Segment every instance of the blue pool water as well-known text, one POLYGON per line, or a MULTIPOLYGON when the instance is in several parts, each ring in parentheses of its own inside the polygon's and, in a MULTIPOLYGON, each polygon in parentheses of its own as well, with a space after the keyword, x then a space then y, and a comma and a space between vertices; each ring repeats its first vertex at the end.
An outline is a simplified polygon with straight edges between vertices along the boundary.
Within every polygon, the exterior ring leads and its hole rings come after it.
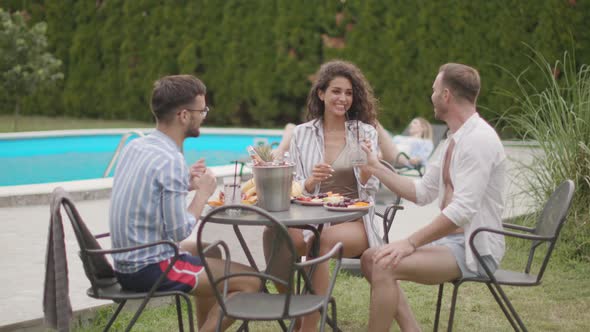
MULTIPOLYGON (((101 178, 108 165, 123 134, 111 134, 113 135, 70 136, 9 139, 0 139, 0 186, 5 186, 66 181, 101 178)), ((193 163, 200 158, 205 158, 208 166, 228 165, 232 160, 247 158, 246 147, 261 141, 265 141, 269 143, 280 141, 280 136, 264 135, 220 134, 203 134, 198 138, 191 138, 186 140, 184 146, 185 157, 189 165, 193 163)))

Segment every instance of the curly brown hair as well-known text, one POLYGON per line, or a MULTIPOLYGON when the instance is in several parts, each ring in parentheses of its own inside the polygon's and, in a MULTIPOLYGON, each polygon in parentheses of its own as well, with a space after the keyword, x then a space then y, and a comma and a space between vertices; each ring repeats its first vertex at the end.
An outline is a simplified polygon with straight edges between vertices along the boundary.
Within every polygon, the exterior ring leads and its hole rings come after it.
POLYGON ((310 120, 323 118, 324 114, 324 103, 318 96, 319 91, 325 92, 332 80, 338 77, 343 77, 348 79, 352 85, 353 95, 353 101, 351 106, 347 113, 348 120, 358 120, 371 125, 376 126, 378 102, 374 96, 372 88, 359 68, 352 63, 340 60, 333 60, 322 65, 316 75, 316 80, 309 93, 307 101, 307 112, 306 117, 308 121, 310 120))

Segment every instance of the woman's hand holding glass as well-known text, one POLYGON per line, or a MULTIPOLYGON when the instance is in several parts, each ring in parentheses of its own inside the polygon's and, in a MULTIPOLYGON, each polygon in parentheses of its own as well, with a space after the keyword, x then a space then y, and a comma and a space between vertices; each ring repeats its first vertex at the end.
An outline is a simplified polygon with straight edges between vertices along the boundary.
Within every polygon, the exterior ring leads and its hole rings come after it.
POLYGON ((305 187, 308 192, 313 192, 316 185, 332 177, 334 170, 329 164, 324 163, 320 163, 313 166, 311 177, 307 178, 305 182, 305 187))

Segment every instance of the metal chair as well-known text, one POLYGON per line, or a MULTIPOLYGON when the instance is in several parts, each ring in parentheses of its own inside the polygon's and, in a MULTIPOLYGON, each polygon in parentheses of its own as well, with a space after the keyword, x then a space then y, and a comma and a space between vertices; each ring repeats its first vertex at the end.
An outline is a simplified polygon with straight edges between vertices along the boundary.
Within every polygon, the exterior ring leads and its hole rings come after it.
POLYGON ((159 241, 154 243, 131 247, 116 249, 102 249, 96 239, 108 237, 109 233, 100 234, 95 236, 89 231, 70 197, 63 188, 57 187, 52 194, 52 199, 57 199, 57 204, 53 204, 51 213, 61 215, 60 208, 63 207, 70 221, 80 248, 79 255, 82 261, 85 273, 92 286, 86 291, 88 296, 97 299, 111 300, 119 304, 103 331, 108 331, 116 319, 128 300, 142 300, 137 310, 124 331, 130 331, 145 308, 150 299, 157 297, 174 296, 176 305, 179 331, 184 331, 182 315, 181 297, 186 302, 189 330, 194 332, 193 313, 190 297, 185 293, 178 291, 157 291, 165 276, 171 269, 179 254, 177 245, 170 241, 159 241), (175 253, 168 268, 148 292, 138 292, 123 290, 116 278, 112 267, 105 255, 127 252, 158 245, 164 245, 172 247, 175 253))
MULTIPOLYGON (((409 160, 410 156, 403 152, 401 152, 396 156, 395 163, 396 167, 395 167, 399 174, 411 176, 417 176, 422 177, 425 172, 425 168, 424 164, 416 165, 402 165, 399 161, 402 156, 409 160)), ((433 149, 430 155, 431 156, 433 155, 439 143, 445 139, 447 134, 448 128, 445 124, 431 124, 433 131, 433 149)), ((409 135, 409 127, 404 130, 403 135, 409 135)))
POLYGON ((332 315, 330 321, 333 325, 333 330, 338 330, 336 316, 336 306, 331 296, 340 267, 343 249, 341 243, 336 244, 327 254, 301 263, 297 261, 297 254, 286 227, 264 210, 254 206, 240 205, 228 205, 211 210, 202 220, 197 231, 197 246, 199 254, 204 264, 207 275, 214 289, 216 298, 221 308, 222 313, 218 323, 218 332, 224 315, 244 322, 239 326, 239 331, 248 331, 248 321, 277 321, 283 330, 293 331, 297 318, 317 311, 321 312, 320 331, 324 331, 326 322, 328 318, 328 307, 331 302, 332 315), (230 246, 222 240, 217 240, 206 246, 203 242, 203 238, 209 228, 215 230, 212 224, 223 224, 233 227, 241 247, 254 271, 238 273, 230 270, 231 253, 230 246), (252 255, 250 248, 244 239, 241 229, 254 226, 264 226, 273 228, 276 232, 271 255, 264 270, 259 269, 252 255), (336 258, 332 273, 327 294, 323 295, 315 295, 307 270, 318 264, 326 261, 332 258, 336 258), (262 283, 260 291, 256 293, 240 293, 228 298, 228 279, 248 276, 259 279, 262 283), (226 261, 223 274, 215 276, 205 258, 208 252, 218 247, 222 249, 226 261), (216 214, 223 214, 232 209, 241 209, 242 214, 257 214, 263 217, 263 221, 257 221, 221 218, 217 219, 213 218, 216 214), (303 294, 296 294, 295 289, 295 271, 303 276, 305 284, 303 294), (288 279, 284 280, 276 276, 272 272, 274 266, 280 264, 288 269, 288 279), (284 293, 270 293, 265 285, 268 281, 284 286, 288 291, 284 293), (288 251, 287 260, 278 262, 274 257, 279 248, 288 251), (282 321, 291 320, 289 327, 282 321))
MULTIPOLYGON (((449 317, 448 331, 452 331, 458 288, 465 282, 485 283, 491 293, 515 331, 527 331, 526 327, 500 285, 515 286, 536 286, 540 284, 545 271, 570 207, 574 192, 574 183, 570 180, 566 180, 558 186, 549 198, 542 211, 534 228, 505 223, 503 227, 516 230, 521 232, 480 228, 474 231, 469 240, 469 244, 479 262, 487 273, 487 277, 469 278, 460 279, 452 282, 454 286, 449 317), (481 232, 488 232, 532 241, 527 262, 522 272, 497 269, 493 274, 482 260, 474 244, 475 237, 481 232), (541 264, 537 271, 535 267, 536 274, 531 273, 536 250, 543 242, 548 244, 541 264)), ((440 283, 434 325, 434 331, 438 331, 438 326, 444 285, 440 283)))
MULTIPOLYGON (((384 233, 383 237, 384 243, 389 243, 389 238, 388 234, 392 226, 394 218, 399 210, 403 210, 404 208, 401 204, 401 197, 395 194, 390 192, 393 196, 392 202, 386 206, 384 210, 382 211, 377 210, 376 213, 378 216, 382 218, 383 224, 384 233)), ((380 160, 381 164, 383 165, 393 172, 398 174, 398 171, 390 164, 384 160, 380 160)))

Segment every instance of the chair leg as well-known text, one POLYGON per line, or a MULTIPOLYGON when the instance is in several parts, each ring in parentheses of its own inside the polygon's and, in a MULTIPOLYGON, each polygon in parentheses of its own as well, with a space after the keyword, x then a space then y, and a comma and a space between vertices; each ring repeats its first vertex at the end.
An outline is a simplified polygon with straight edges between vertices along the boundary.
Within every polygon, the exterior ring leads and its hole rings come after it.
POLYGON ((442 303, 442 298, 444 290, 444 283, 439 284, 439 288, 437 300, 437 304, 435 313, 434 328, 433 327, 434 332, 437 332, 438 330, 440 316, 440 312, 442 303))
POLYGON ((515 331, 518 331, 519 328, 506 307, 504 303, 492 286, 488 283, 489 284, 486 284, 488 288, 492 294, 495 300, 500 307, 504 314, 507 319, 515 331))
MULTIPOLYGON (((295 272, 296 276, 296 293, 298 294, 302 294, 302 277, 301 273, 305 273, 302 271, 297 271, 295 272)), ((302 257, 297 257, 296 260, 297 263, 301 263, 301 261, 302 257)))
POLYGON ((338 327, 337 322, 337 308, 336 303, 334 298, 332 298, 331 297, 330 302, 332 313, 332 324, 329 325, 331 326, 333 331, 338 332, 342 332, 342 330, 338 327))
MULTIPOLYGON (((182 296, 186 303, 187 309, 187 315, 188 319, 189 329, 190 332, 194 332, 195 330, 194 325, 194 321, 193 317, 194 313, 192 308, 192 304, 190 296, 187 294, 183 294, 179 295, 182 296)), ((182 319, 181 313, 180 315, 180 319, 182 319)), ((176 304, 178 305, 181 303, 179 302, 176 304)))
POLYGON ((286 325, 283 320, 279 320, 278 322, 281 327, 282 331, 288 331, 288 329, 286 325))
POLYGON ((326 307, 322 307, 320 310, 321 319, 320 322, 320 327, 319 332, 324 332, 327 319, 327 305, 326 307))
POLYGON ((179 331, 184 331, 183 324, 182 314, 181 309, 181 304, 179 295, 175 295, 176 310, 177 312, 178 325, 179 331))
POLYGON ((141 303, 135 313, 125 330, 127 332, 131 331, 132 328, 145 308, 147 304, 151 298, 145 298, 141 303))
POLYGON ((249 322, 248 320, 244 320, 240 326, 236 331, 237 332, 248 332, 249 330, 249 322))
MULTIPOLYGON (((513 317, 517 322, 520 328, 523 332, 527 332, 528 331, 526 327, 519 316, 508 298, 502 289, 499 284, 494 284, 495 287, 497 292, 499 293, 505 304, 508 308, 513 317)), ((518 328, 514 330, 518 331, 518 328)))
POLYGON ((242 321, 242 322, 238 328, 237 327, 236 332, 240 332, 247 331, 248 326, 247 328, 248 321, 242 321))
POLYGON ((461 282, 456 282, 458 283, 454 283, 452 298, 448 324, 447 331, 450 332, 452 331, 456 304, 457 295, 458 293, 459 287, 461 284, 461 282))
MULTIPOLYGON (((221 327, 222 327, 222 323, 224 316, 223 310, 222 312, 221 310, 220 315, 217 324, 216 328, 216 332, 222 332, 221 327)), ((239 329, 238 330, 239 332, 239 329)))
POLYGON ((123 308, 127 301, 128 300, 122 300, 124 301, 120 302, 115 311, 108 322, 107 323, 107 324, 103 330, 104 332, 108 331, 116 319, 123 308))
POLYGON ((338 327, 337 322, 337 308, 336 303, 334 298, 332 297, 329 301, 329 305, 331 308, 332 316, 328 315, 328 308, 324 309, 326 310, 325 317, 325 322, 323 325, 327 324, 331 327, 333 332, 334 331, 341 332, 342 330, 338 327))

